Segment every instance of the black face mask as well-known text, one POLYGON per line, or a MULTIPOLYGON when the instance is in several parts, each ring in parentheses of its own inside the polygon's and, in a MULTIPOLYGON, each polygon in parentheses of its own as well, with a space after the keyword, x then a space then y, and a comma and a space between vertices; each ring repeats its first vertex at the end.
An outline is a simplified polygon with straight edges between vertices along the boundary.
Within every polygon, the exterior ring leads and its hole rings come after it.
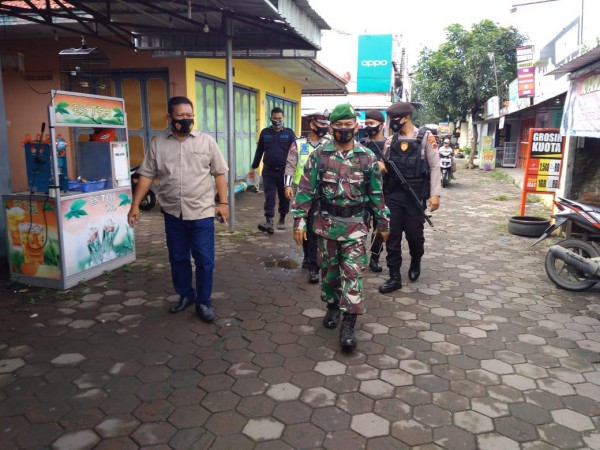
POLYGON ((171 124, 173 130, 177 132, 185 134, 190 132, 194 123, 194 119, 172 119, 171 124))
POLYGON ((381 129, 381 127, 379 126, 365 126, 363 130, 367 137, 371 138, 372 137, 378 134, 381 129))
POLYGON ((326 127, 317 127, 314 129, 313 130, 315 134, 319 137, 323 137, 328 132, 329 128, 330 127, 324 126, 326 127))
POLYGON ((401 125, 401 120, 403 119, 398 119, 394 120, 391 120, 390 123, 390 129, 395 133, 400 132, 403 128, 406 122, 402 124, 401 125))
POLYGON ((350 128, 334 128, 333 131, 333 135, 335 140, 340 143, 344 144, 350 142, 354 137, 354 127, 350 128))
POLYGON ((271 120, 271 123, 273 127, 277 128, 283 126, 283 121, 277 120, 271 120))

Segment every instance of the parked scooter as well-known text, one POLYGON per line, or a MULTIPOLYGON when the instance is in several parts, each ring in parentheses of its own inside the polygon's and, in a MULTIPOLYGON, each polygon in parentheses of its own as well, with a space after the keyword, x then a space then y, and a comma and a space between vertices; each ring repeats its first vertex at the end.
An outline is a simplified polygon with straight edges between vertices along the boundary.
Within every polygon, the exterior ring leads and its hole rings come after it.
MULTIPOLYGON (((154 182, 153 182, 145 197, 141 201, 139 206, 140 210, 145 211, 150 211, 156 204, 156 188, 154 182)), ((135 166, 130 169, 132 192, 134 194, 140 176, 137 172, 140 166, 135 166)))
POLYGON ((546 229, 544 233, 533 245, 545 240, 550 234, 563 225, 569 222, 580 237, 565 239, 552 246, 546 256, 545 261, 545 269, 548 276, 555 285, 563 289, 571 291, 582 291, 590 288, 600 281, 600 208, 557 197, 555 203, 561 211, 551 216, 555 218, 555 223, 546 229))
POLYGON ((445 188, 449 185, 452 178, 452 169, 453 155, 454 153, 452 147, 440 147, 439 149, 441 176, 442 187, 445 188))

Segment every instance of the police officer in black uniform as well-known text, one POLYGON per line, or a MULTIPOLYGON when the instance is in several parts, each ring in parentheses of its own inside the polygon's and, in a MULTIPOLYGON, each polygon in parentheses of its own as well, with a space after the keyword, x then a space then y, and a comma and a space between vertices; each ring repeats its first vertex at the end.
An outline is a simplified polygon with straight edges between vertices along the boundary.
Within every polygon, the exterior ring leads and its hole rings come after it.
POLYGON ((264 156, 262 175, 263 179, 265 195, 264 211, 265 223, 258 225, 259 230, 272 234, 274 233, 273 220, 275 213, 276 196, 279 198, 279 220, 277 226, 279 230, 285 230, 285 217, 289 210, 289 201, 285 194, 284 174, 289 148, 296 138, 294 131, 284 127, 284 116, 282 108, 276 107, 271 110, 271 126, 266 128, 261 131, 253 163, 248 174, 250 181, 255 179, 255 169, 259 167, 261 160, 264 156))
MULTIPOLYGON (((384 129, 385 119, 382 112, 376 109, 366 110, 365 125, 363 129, 363 136, 360 143, 373 151, 379 162, 380 168, 383 171, 386 167, 380 159, 380 154, 383 152, 385 144, 384 129)), ((374 272, 382 272, 382 268, 379 262, 380 253, 383 249, 384 242, 380 234, 373 233, 371 240, 371 254, 369 264, 369 269, 374 272)), ((375 218, 373 218, 373 230, 377 230, 377 224, 375 218)))
POLYGON ((424 253, 424 226, 425 220, 420 210, 428 201, 431 212, 439 209, 439 199, 441 187, 438 146, 434 136, 425 128, 419 129, 412 124, 413 104, 406 102, 397 102, 388 108, 386 112, 390 120, 389 126, 394 136, 386 142, 384 153, 396 166, 423 203, 419 205, 405 188, 403 188, 388 167, 384 176, 384 193, 385 201, 391 212, 390 236, 387 242, 387 264, 390 271, 390 278, 378 288, 380 293, 389 293, 402 287, 400 269, 402 262, 401 246, 402 234, 406 235, 411 261, 408 274, 410 280, 415 281, 419 278, 421 270, 421 258, 424 253))

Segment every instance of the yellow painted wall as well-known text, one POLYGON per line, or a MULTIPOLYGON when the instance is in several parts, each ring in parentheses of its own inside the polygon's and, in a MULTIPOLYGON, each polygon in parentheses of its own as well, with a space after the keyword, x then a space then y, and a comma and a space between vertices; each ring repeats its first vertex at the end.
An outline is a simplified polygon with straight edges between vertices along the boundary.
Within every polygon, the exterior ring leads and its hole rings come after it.
MULTIPOLYGON (((271 94, 297 103, 296 114, 296 135, 300 135, 301 127, 301 85, 263 68, 257 64, 246 60, 233 60, 234 71, 234 83, 257 91, 257 136, 267 124, 265 120, 266 114, 266 95, 271 94)), ((196 99, 196 86, 195 79, 196 73, 208 75, 225 81, 226 67, 225 59, 211 59, 190 58, 186 60, 186 72, 187 98, 196 99)))

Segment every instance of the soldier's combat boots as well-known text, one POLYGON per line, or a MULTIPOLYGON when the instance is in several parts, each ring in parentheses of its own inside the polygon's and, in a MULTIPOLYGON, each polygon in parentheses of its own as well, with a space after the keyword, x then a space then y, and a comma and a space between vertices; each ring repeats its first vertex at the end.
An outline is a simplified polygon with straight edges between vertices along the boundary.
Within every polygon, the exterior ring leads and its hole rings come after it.
POLYGON ((357 314, 344 313, 344 315, 340 329, 339 342, 341 346, 344 350, 351 350, 357 347, 357 342, 354 336, 354 329, 357 317, 357 314))
POLYGON ((383 284, 379 288, 379 292, 383 294, 389 293, 402 288, 402 284, 401 280, 400 269, 399 267, 390 267, 390 278, 383 284))
POLYGON ((419 278, 421 271, 421 259, 419 258, 413 258, 410 265, 408 274, 409 278, 411 281, 415 281, 419 278))
POLYGON ((323 324, 325 328, 331 329, 335 329, 337 326, 340 318, 341 312, 338 304, 331 304, 327 303, 327 312, 323 320, 323 324))
POLYGON ((265 218, 265 223, 263 224, 259 224, 257 228, 261 231, 266 232, 269 234, 274 234, 273 219, 274 218, 268 217, 265 218))
POLYGON ((374 272, 378 272, 377 273, 382 272, 382 267, 379 262, 379 255, 372 253, 370 258, 369 265, 369 269, 374 272))
POLYGON ((320 279, 320 277, 319 270, 309 269, 309 273, 308 277, 309 283, 314 284, 319 283, 320 279))
POLYGON ((277 225, 277 229, 280 230, 285 230, 285 215, 280 215, 280 217, 277 225))

